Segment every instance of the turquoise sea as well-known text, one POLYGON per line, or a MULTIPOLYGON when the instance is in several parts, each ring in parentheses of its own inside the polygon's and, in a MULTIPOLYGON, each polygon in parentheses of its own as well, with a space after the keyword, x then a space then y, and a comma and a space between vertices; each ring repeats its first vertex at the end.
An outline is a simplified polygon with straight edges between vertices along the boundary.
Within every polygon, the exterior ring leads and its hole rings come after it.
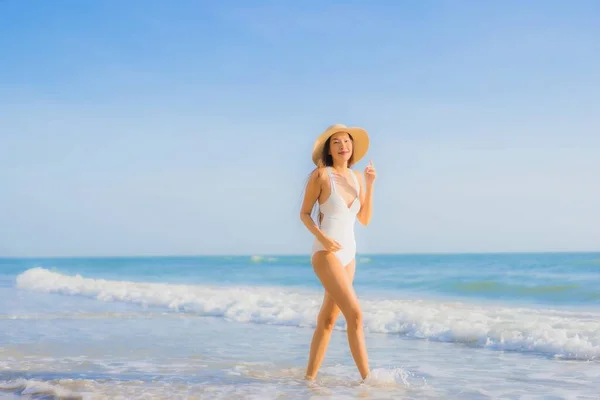
POLYGON ((0 259, 0 398, 165 399, 600 399, 600 253, 548 253, 536 254, 370 255, 358 255, 355 285, 364 312, 366 341, 373 375, 362 383, 347 346, 344 317, 340 316, 316 382, 303 381, 310 341, 323 293, 307 256, 250 255, 246 256, 105 258, 0 259))

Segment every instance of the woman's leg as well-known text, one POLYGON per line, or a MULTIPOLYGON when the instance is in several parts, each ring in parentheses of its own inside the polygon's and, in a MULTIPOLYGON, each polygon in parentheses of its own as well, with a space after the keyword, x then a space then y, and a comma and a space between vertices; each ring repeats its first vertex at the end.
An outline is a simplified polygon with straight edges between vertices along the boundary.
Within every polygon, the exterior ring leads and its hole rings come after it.
MULTIPOLYGON (((331 338, 331 334, 340 310, 326 290, 325 292, 322 305, 317 320, 317 325, 314 332, 311 344, 306 376, 307 379, 314 379, 321 365, 331 338)), ((352 284, 355 273, 355 261, 353 261, 344 269, 352 284)))
POLYGON ((339 260, 333 253, 325 251, 318 251, 313 256, 313 267, 317 275, 324 287, 344 316, 347 323, 347 333, 350 349, 355 362, 363 379, 367 378, 369 371, 368 359, 364 337, 362 312, 355 292, 351 281, 339 260))

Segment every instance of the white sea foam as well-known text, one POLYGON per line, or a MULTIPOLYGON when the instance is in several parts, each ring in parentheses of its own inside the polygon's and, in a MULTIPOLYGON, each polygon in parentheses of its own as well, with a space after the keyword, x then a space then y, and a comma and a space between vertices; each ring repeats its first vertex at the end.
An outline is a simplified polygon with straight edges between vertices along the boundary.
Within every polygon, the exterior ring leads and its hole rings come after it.
POLYGON ((67 382, 68 380, 50 382, 32 379, 18 379, 10 381, 0 381, 0 391, 17 392, 24 396, 31 396, 36 397, 40 396, 45 398, 47 397, 57 399, 70 399, 68 400, 95 398, 92 393, 85 392, 79 393, 68 388, 67 382))
POLYGON ((250 257, 251 262, 257 263, 268 262, 273 262, 277 261, 277 258, 273 257, 269 257, 257 255, 254 255, 250 257))
POLYGON ((240 386, 236 385, 185 384, 174 382, 149 382, 134 380, 121 381, 117 380, 103 380, 99 381, 82 379, 64 379, 45 381, 30 379, 19 379, 11 381, 0 381, 0 392, 19 393, 25 397, 67 400, 100 400, 111 399, 118 400, 151 399, 188 399, 192 398, 229 399, 269 399, 285 394, 276 384, 252 384, 240 386))
MULTIPOLYGON (((461 303, 448 303, 420 300, 393 300, 361 299, 366 329, 371 332, 397 334, 438 341, 454 342, 493 349, 543 353, 559 358, 586 360, 600 359, 600 313, 569 312, 556 310, 485 306, 461 303)), ((322 293, 277 287, 215 287, 211 286, 146 283, 86 278, 79 275, 71 276, 40 268, 32 268, 17 276, 18 288, 70 295, 82 295, 102 301, 115 301, 135 303, 144 306, 155 306, 207 316, 215 316, 246 323, 272 324, 298 326, 314 326, 316 316, 322 300, 322 293)), ((344 329, 344 318, 338 318, 338 329, 344 329)))

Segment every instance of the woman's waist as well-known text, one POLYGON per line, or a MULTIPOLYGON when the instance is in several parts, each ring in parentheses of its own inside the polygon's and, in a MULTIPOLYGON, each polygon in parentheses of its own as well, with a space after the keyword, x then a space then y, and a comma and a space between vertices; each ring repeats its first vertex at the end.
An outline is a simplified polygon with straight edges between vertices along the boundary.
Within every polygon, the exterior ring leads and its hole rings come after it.
POLYGON ((356 217, 352 216, 339 216, 337 215, 329 216, 326 215, 321 217, 321 226, 338 226, 349 227, 353 228, 356 222, 356 217))
POLYGON ((320 228, 322 232, 328 236, 336 238, 354 238, 354 225, 345 223, 323 223, 320 228))

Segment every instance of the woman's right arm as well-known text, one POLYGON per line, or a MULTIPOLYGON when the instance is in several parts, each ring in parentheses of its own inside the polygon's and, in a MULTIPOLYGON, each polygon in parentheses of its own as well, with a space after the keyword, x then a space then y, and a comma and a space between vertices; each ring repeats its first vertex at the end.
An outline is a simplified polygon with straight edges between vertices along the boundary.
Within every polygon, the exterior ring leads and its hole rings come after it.
POLYGON ((310 214, 321 192, 321 182, 319 169, 315 169, 309 178, 307 183, 303 202, 300 213, 300 218, 304 224, 308 229, 320 242, 324 237, 323 233, 315 223, 310 214))
POLYGON ((302 221, 309 230, 319 241, 323 246, 325 250, 334 252, 341 249, 341 245, 335 240, 325 235, 315 223, 311 217, 310 213, 321 192, 321 187, 322 183, 320 171, 317 168, 311 175, 307 184, 303 203, 301 208, 300 217, 302 221))
POLYGON ((321 192, 322 182, 320 170, 316 169, 311 175, 307 184, 303 203, 301 208, 300 217, 302 221, 309 230, 319 241, 323 246, 325 250, 333 252, 340 250, 341 246, 339 242, 325 235, 315 223, 311 217, 310 213, 321 192))

